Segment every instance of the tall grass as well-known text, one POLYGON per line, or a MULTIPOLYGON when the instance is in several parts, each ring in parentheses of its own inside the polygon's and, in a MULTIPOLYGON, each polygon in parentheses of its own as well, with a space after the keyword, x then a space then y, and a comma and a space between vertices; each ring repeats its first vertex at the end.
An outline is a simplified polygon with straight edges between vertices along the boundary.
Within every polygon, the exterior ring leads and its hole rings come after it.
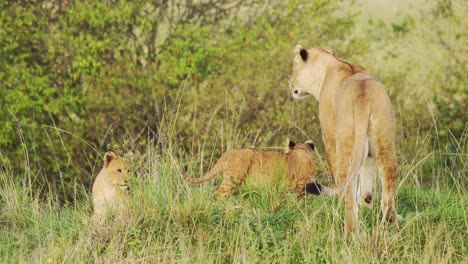
MULTIPOLYGON (((212 195, 219 184, 217 180, 198 186, 190 186, 181 179, 181 166, 194 163, 190 177, 198 177, 202 168, 198 158, 179 154, 176 138, 168 138, 168 145, 148 146, 146 152, 136 158, 138 176, 132 182, 132 204, 130 212, 124 216, 111 218, 104 224, 95 225, 91 218, 91 197, 88 191, 80 190, 80 200, 74 205, 61 206, 52 197, 44 201, 28 192, 28 183, 13 182, 9 171, 1 171, 1 229, 0 263, 80 263, 85 262, 112 263, 116 262, 185 263, 330 263, 356 262, 361 263, 415 262, 420 263, 461 263, 467 259, 468 199, 466 192, 466 158, 459 158, 455 167, 440 167, 442 163, 433 161, 438 155, 448 160, 466 155, 463 148, 454 148, 460 152, 440 154, 437 150, 428 153, 424 144, 417 146, 424 152, 400 162, 400 184, 397 196, 397 209, 404 219, 397 224, 389 225, 383 222, 377 201, 372 209, 361 209, 361 231, 359 237, 343 238, 343 226, 342 209, 334 197, 320 199, 312 197, 300 199, 288 188, 287 183, 280 180, 272 183, 255 183, 249 181, 228 198, 213 202, 212 195), (422 172, 428 170, 439 174, 435 177, 441 181, 458 182, 454 185, 434 182, 424 185, 418 180, 422 172), (440 179, 445 171, 447 179, 440 179)), ((161 137, 170 128, 174 119, 168 118, 167 123, 161 124, 161 137)), ((236 137, 232 136, 218 139, 229 146, 236 137)), ((466 143, 465 133, 463 139, 457 140, 458 145, 466 143)))

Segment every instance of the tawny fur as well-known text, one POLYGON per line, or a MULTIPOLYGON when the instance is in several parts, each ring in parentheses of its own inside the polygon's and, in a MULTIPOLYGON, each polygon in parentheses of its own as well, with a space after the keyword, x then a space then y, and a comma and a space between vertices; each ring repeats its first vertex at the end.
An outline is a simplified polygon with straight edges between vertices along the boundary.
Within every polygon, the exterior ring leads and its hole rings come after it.
POLYGON ((286 176, 292 185, 294 190, 303 196, 305 191, 305 185, 311 182, 315 176, 317 171, 314 159, 314 153, 313 144, 307 142, 303 144, 291 145, 291 141, 289 150, 285 153, 281 153, 272 151, 263 151, 249 148, 243 149, 233 149, 223 154, 210 171, 200 178, 191 178, 183 177, 190 183, 201 183, 209 180, 222 173, 224 177, 219 189, 214 194, 215 199, 226 196, 232 193, 236 185, 244 183, 247 177, 254 181, 258 181, 275 177, 282 177, 286 176))
POLYGON ((329 194, 340 193, 340 200, 344 200, 345 206, 345 229, 346 233, 357 231, 358 227, 358 180, 360 183, 360 197, 366 203, 371 205, 375 172, 375 160, 381 172, 382 188, 382 209, 385 219, 390 222, 395 221, 397 217, 394 201, 397 166, 395 147, 395 117, 389 97, 383 85, 376 79, 365 72, 364 68, 346 62, 334 56, 332 52, 318 48, 314 48, 307 50, 298 45, 295 50, 293 73, 289 81, 290 89, 294 98, 300 99, 312 94, 319 102, 319 117, 327 160, 330 166, 334 180, 337 185, 336 189, 322 188, 323 194, 329 194))
POLYGON ((97 176, 93 185, 92 192, 93 196, 94 214, 97 216, 105 215, 107 210, 111 210, 114 212, 123 210, 128 202, 129 198, 127 181, 129 178, 129 165, 123 158, 119 157, 113 152, 107 152, 104 157, 104 164, 103 168, 97 176))

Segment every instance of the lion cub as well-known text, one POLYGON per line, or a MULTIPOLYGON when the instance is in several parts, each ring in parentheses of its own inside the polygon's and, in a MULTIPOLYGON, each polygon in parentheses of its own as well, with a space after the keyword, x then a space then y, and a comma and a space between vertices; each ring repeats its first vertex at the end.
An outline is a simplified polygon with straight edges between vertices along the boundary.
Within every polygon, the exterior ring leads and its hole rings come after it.
POLYGON ((128 195, 128 189, 127 181, 129 178, 129 167, 127 162, 122 157, 118 157, 114 152, 110 151, 104 154, 104 167, 97 176, 93 185, 92 189, 94 209, 94 214, 98 216, 104 215, 108 209, 115 211, 116 210, 121 210, 125 208, 129 198, 128 195))
POLYGON ((305 187, 315 176, 317 171, 314 159, 314 145, 309 140, 305 143, 296 145, 293 141, 289 141, 289 145, 286 153, 282 153, 271 151, 263 151, 250 148, 234 149, 224 153, 211 170, 206 174, 199 178, 190 178, 184 177, 187 182, 196 184, 205 182, 213 178, 222 172, 224 173, 224 178, 219 188, 214 194, 214 199, 227 196, 232 193, 236 184, 240 184, 244 183, 247 177, 255 181, 263 179, 270 179, 276 176, 281 172, 285 173, 294 190, 302 196, 305 194, 305 187))

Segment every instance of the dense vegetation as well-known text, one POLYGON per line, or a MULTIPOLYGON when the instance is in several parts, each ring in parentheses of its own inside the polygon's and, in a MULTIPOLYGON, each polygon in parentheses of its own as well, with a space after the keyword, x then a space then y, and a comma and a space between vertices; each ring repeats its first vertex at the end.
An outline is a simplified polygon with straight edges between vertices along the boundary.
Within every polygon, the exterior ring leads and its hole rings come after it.
POLYGON ((142 1, 0 1, 0 207, 0 262, 148 261, 153 262, 313 262, 460 262, 467 257, 467 196, 468 74, 467 6, 460 0, 433 0, 418 7, 412 6, 391 21, 365 15, 375 10, 362 9, 362 1, 353 5, 331 0, 305 1, 265 1, 253 0, 215 1, 150 0, 142 1), (362 241, 342 241, 341 236, 341 213, 334 198, 297 200, 280 182, 275 188, 250 184, 240 189, 238 195, 220 202, 211 202, 211 194, 217 183, 194 188, 180 181, 180 168, 188 164, 194 176, 207 169, 222 152, 233 147, 281 147, 288 137, 297 141, 311 139, 316 142, 322 182, 329 178, 320 137, 316 102, 312 99, 295 103, 290 97, 286 82, 291 71, 292 49, 298 42, 307 47, 331 45, 342 58, 361 64, 385 84, 394 104, 398 122, 399 191, 397 209, 406 217, 401 225, 381 228, 377 203, 373 210, 362 212, 366 231, 362 241), (133 185, 135 203, 133 216, 123 221, 116 221, 107 228, 92 228, 89 223, 91 183, 102 165, 100 155, 110 148, 124 155, 131 151, 136 176, 133 185))
POLYGON ((313 111, 309 104, 293 105, 286 90, 292 49, 297 41, 313 44, 326 43, 343 37, 352 27, 351 15, 329 16, 338 6, 328 0, 298 5, 299 1, 279 1, 266 5, 261 1, 240 1, 218 5, 217 1, 203 1, 197 4, 190 1, 149 1, 145 2, 107 1, 93 1, 89 3, 78 1, 43 3, 39 1, 34 4, 3 2, 1 12, 2 82, 1 97, 2 102, 0 140, 3 162, 18 175, 34 174, 35 185, 42 186, 43 192, 69 199, 70 190, 82 185, 89 187, 96 172, 96 162, 100 163, 99 155, 108 148, 141 153, 149 144, 157 146, 172 146, 197 156, 204 149, 218 149, 229 140, 236 146, 258 144, 274 135, 268 145, 276 144, 289 133, 292 121, 318 138, 313 119, 305 116, 313 111), (303 17, 310 17, 305 23, 295 23, 303 17), (291 113, 294 107, 299 108, 292 117, 291 113), (216 144, 222 136, 224 142, 216 144), (271 134, 279 129, 281 133, 271 134))

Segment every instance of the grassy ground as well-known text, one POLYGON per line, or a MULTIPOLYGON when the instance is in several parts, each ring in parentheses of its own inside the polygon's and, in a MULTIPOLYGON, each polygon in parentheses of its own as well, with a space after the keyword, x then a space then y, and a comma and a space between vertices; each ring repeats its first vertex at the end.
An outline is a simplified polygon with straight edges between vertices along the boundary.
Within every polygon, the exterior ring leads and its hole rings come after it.
MULTIPOLYGON (((467 259, 468 199, 465 180, 459 191, 455 188, 418 187, 412 184, 405 184, 397 192, 397 209, 404 219, 396 225, 388 225, 381 222, 381 213, 376 199, 373 209, 362 209, 360 213, 363 224, 359 239, 351 238, 344 241, 342 229, 343 224, 341 208, 334 197, 320 199, 312 197, 298 199, 281 180, 270 185, 250 183, 240 187, 236 194, 224 200, 212 201, 212 194, 219 183, 214 182, 199 186, 190 186, 181 180, 179 164, 169 155, 152 155, 153 159, 143 166, 149 169, 132 182, 133 200, 131 213, 123 217, 109 218, 107 224, 94 226, 90 216, 92 212, 90 197, 83 190, 79 205, 56 208, 54 201, 39 202, 28 195, 26 189, 7 180, 11 177, 2 177, 1 195, 6 202, 1 213, 1 236, 0 263, 72 263, 93 262, 112 263, 116 262, 191 263, 339 263, 347 262, 358 263, 458 263, 467 259)), ((415 168, 409 167, 400 173, 414 175, 415 168)))

